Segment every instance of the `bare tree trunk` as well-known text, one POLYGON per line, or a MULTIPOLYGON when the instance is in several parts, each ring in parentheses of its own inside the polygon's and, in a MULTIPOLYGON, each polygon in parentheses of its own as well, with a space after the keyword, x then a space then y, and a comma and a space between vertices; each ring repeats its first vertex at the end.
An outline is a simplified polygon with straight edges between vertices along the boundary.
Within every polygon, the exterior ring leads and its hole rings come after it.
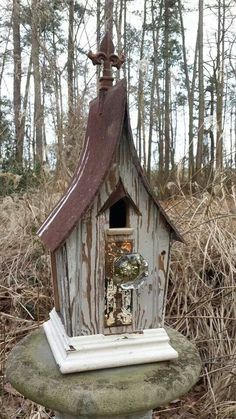
POLYGON ((32 27, 32 61, 33 65, 34 85, 34 120, 35 142, 35 163, 41 168, 43 161, 43 109, 42 104, 41 81, 40 64, 39 60, 40 42, 39 43, 40 35, 40 0, 31 0, 31 9, 32 19, 31 23, 32 27))
POLYGON ((197 73, 198 55, 198 46, 197 48, 198 40, 198 32, 196 41, 195 52, 192 78, 190 94, 189 101, 189 153, 191 161, 189 163, 189 179, 193 179, 192 178, 194 174, 194 150, 193 146, 194 136, 194 105, 195 89, 197 73))
POLYGON ((156 80, 155 79, 155 70, 153 67, 153 72, 151 86, 150 106, 149 128, 148 145, 147 165, 147 175, 150 180, 151 170, 151 166, 152 146, 152 135, 153 131, 154 111, 154 102, 155 84, 156 80))
POLYGON ((109 31, 109 32, 112 38, 113 35, 113 0, 105 0, 105 31, 109 31))
POLYGON ((185 84, 187 92, 188 101, 189 121, 188 133, 189 161, 189 179, 192 179, 194 172, 194 158, 193 141, 194 137, 193 126, 193 115, 194 95, 196 75, 197 63, 197 56, 198 36, 198 32, 196 41, 194 61, 193 68, 193 73, 192 82, 190 82, 189 72, 187 62, 187 53, 185 39, 185 31, 183 21, 182 8, 181 4, 181 0, 178 0, 178 8, 179 12, 181 29, 183 58, 183 63, 185 78, 185 84))
POLYGON ((156 71, 156 87, 157 107, 156 113, 157 127, 158 137, 159 141, 158 142, 159 162, 159 172, 162 176, 163 175, 164 171, 164 122, 163 108, 163 104, 161 104, 160 93, 160 79, 158 69, 156 71))
POLYGON ((14 87, 13 92, 14 114, 15 135, 16 149, 16 163, 21 167, 23 163, 23 143, 24 135, 22 135, 21 124, 21 50, 20 27, 20 0, 13 0, 13 46, 14 68, 14 87))
POLYGON ((213 124, 214 108, 214 77, 211 77, 210 80, 210 111, 211 121, 209 129, 210 143, 210 172, 209 177, 211 182, 214 168, 214 149, 215 145, 213 128, 213 124))
POLYGON ((60 172, 61 168, 63 164, 63 131, 62 112, 60 100, 60 87, 59 76, 57 66, 57 52, 54 26, 53 28, 52 36, 53 44, 53 56, 54 78, 54 90, 55 96, 56 116, 56 120, 55 127, 56 125, 57 147, 57 159, 56 168, 58 175, 60 172))
MULTIPOLYGON (((45 87, 46 73, 46 58, 45 54, 46 50, 46 33, 44 30, 43 37, 43 57, 41 66, 41 70, 42 78, 41 76, 42 94, 42 108, 45 109, 46 85, 45 87)), ((43 140, 44 158, 44 159, 47 164, 49 164, 48 153, 47 147, 46 130, 45 121, 43 117, 42 124, 43 140)))
POLYGON ((68 128, 66 148, 66 152, 68 164, 69 168, 71 165, 71 157, 73 150, 73 146, 75 145, 74 130, 74 0, 69 0, 68 4, 69 6, 69 17, 68 40, 68 44, 67 67, 67 78, 68 100, 68 128))
POLYGON ((164 115, 164 123, 165 145, 165 177, 167 178, 169 173, 170 155, 170 72, 169 49, 169 18, 170 20, 169 11, 169 7, 168 0, 165 0, 164 11, 164 49, 165 83, 165 92, 164 115))
MULTIPOLYGON (((158 142, 159 162, 159 172, 162 174, 164 171, 164 148, 163 129, 163 122, 162 113, 160 105, 160 100, 159 93, 158 91, 157 102, 157 108, 158 106, 157 113, 157 119, 158 125, 157 129, 159 141, 158 142)), ((158 83, 158 79, 157 78, 156 84, 158 83)))
MULTIPOLYGON (((137 127, 136 132, 138 154, 139 154, 139 158, 141 161, 142 155, 142 149, 145 151, 145 143, 142 147, 142 140, 143 142, 144 140, 142 137, 142 132, 144 116, 144 94, 143 89, 144 91, 143 71, 144 69, 142 68, 144 53, 144 43, 146 27, 146 6, 147 0, 144 0, 144 18, 143 22, 142 33, 140 49, 140 66, 139 70, 138 91, 138 116, 137 127)), ((146 163, 145 158, 146 153, 144 153, 144 167, 146 163)))
POLYGON ((222 170, 223 166, 223 105, 224 83, 224 66, 225 44, 225 0, 218 0, 218 29, 217 52, 217 62, 216 93, 216 118, 217 122, 216 139, 216 169, 222 170))
POLYGON ((233 107, 234 111, 234 166, 236 170, 236 102, 233 107))
MULTIPOLYGON (((29 63, 27 71, 26 83, 25 87, 25 91, 23 101, 23 105, 21 121, 21 126, 20 131, 22 136, 23 135, 24 137, 25 130, 25 126, 27 109, 29 94, 30 86, 30 82, 32 67, 32 49, 31 47, 31 51, 29 63)), ((30 151, 30 146, 29 149, 30 151)))
MULTIPOLYGON (((97 11, 96 15, 97 21, 97 37, 96 42, 97 40, 97 51, 99 51, 99 48, 101 40, 101 1, 99 0, 97 0, 97 11)), ((97 65, 96 68, 97 86, 97 93, 99 89, 99 83, 101 70, 99 65, 97 65)))
MULTIPOLYGON (((151 4, 152 22, 152 27, 153 49, 154 52, 153 57, 154 64, 153 67, 153 71, 151 87, 150 106, 149 129, 148 144, 147 167, 147 174, 150 179, 151 172, 151 167, 152 147, 152 143, 154 119, 154 104, 156 83, 158 79, 158 71, 157 54, 159 42, 159 37, 160 27, 162 20, 163 0, 161 0, 159 12, 159 16, 157 24, 155 24, 154 9, 154 0, 152 0, 151 4)), ((157 97, 159 102, 159 84, 157 87, 157 97)), ((159 143, 162 139, 159 134, 159 143)), ((159 103, 158 106, 159 108, 159 103)), ((160 157, 159 160, 160 162, 160 157)))
POLYGON ((198 40, 198 50, 199 60, 198 64, 199 76, 199 112, 198 119, 199 117, 198 126, 198 140, 197 145, 196 166, 196 179, 199 179, 201 169, 202 165, 203 153, 204 126, 204 105, 205 107, 204 98, 204 85, 203 62, 203 6, 204 0, 199 0, 199 17, 198 40))
MULTIPOLYGON (((123 0, 120 0, 116 5, 115 22, 117 37, 117 49, 118 53, 121 53, 122 47, 122 28, 123 10, 123 0), (118 7, 119 5, 119 9, 118 7)), ((119 69, 116 73, 116 80, 119 80, 120 78, 120 71, 119 69)))
POLYGON ((145 110, 144 97, 144 93, 142 97, 141 110, 141 134, 143 149, 143 166, 146 170, 147 166, 147 162, 146 149, 146 140, 145 123, 145 110))
MULTIPOLYGON (((6 38, 6 42, 4 50, 3 49, 3 45, 2 48, 1 58, 0 69, 0 116, 2 113, 2 84, 5 65, 7 63, 8 51, 8 45, 10 41, 12 27, 13 17, 13 10, 12 12, 11 19, 10 19, 8 31, 6 38)), ((2 157, 2 145, 5 139, 5 134, 4 130, 0 130, 0 160, 2 157)), ((2 15, 4 15, 4 11, 2 9, 2 15)))
MULTIPOLYGON (((178 121, 177 114, 177 106, 176 104, 174 110, 173 108, 171 109, 170 118, 170 126, 171 134, 170 153, 170 157, 171 169, 173 173, 175 166, 175 152, 176 144, 177 126, 177 119, 178 121), (175 124, 174 126, 173 117, 175 117, 175 124)), ((172 103, 172 92, 170 87, 170 103, 172 103)))
POLYGON ((230 166, 232 170, 233 167, 233 106, 230 111, 230 166))
MULTIPOLYGON (((122 65, 123 69, 124 78, 127 78, 127 39, 127 2, 128 1, 124 0, 123 5, 124 10, 123 11, 124 18, 123 21, 123 49, 124 55, 126 59, 124 64, 123 67, 122 65)), ((129 79, 127 80, 128 84, 127 88, 128 94, 128 100, 129 98, 129 87, 130 89, 129 83, 129 79)))

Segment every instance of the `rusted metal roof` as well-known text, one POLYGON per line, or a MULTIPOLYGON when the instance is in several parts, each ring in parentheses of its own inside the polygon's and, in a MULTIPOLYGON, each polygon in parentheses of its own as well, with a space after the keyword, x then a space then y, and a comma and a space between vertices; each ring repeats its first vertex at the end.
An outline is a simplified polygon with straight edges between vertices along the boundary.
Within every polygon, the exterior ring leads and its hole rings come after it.
POLYGON ((134 210, 138 215, 142 215, 136 204, 134 202, 131 197, 125 189, 123 183, 120 178, 120 180, 118 184, 117 184, 116 188, 111 194, 107 200, 99 211, 98 215, 104 212, 105 210, 109 208, 119 200, 122 198, 124 198, 134 210))
POLYGON ((110 168, 122 135, 122 130, 125 122, 128 133, 128 140, 130 144, 133 161, 142 179, 146 189, 154 201, 172 232, 173 239, 182 241, 182 238, 153 194, 139 162, 135 148, 133 143, 127 107, 127 103, 126 82, 122 80, 106 92, 100 92, 100 96, 92 102, 91 101, 84 146, 79 160, 78 165, 70 185, 65 193, 38 231, 38 235, 51 251, 55 250, 64 242, 80 219, 86 212, 92 204, 103 183, 110 168))

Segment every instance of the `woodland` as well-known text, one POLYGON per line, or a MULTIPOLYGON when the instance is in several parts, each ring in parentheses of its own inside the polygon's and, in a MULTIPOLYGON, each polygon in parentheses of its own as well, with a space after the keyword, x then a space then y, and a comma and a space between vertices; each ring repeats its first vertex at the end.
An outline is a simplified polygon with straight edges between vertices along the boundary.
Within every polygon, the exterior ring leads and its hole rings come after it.
POLYGON ((153 418, 189 419, 193 418, 228 419, 236 417, 236 243, 236 5, 234 0, 0 0, 0 283, 0 344, 1 376, 0 394, 1 400, 0 419, 27 418, 31 419, 52 418, 54 413, 25 399, 11 387, 5 378, 5 364, 9 351, 20 339, 43 323, 53 305, 52 287, 50 281, 50 258, 36 234, 37 230, 65 190, 73 174, 83 143, 90 101, 97 95, 100 68, 94 68, 87 56, 89 51, 97 52, 103 35, 107 29, 112 34, 116 52, 125 56, 125 63, 119 71, 114 71, 114 82, 126 77, 130 116, 134 141, 140 161, 156 195, 184 238, 185 244, 173 244, 169 278, 169 287, 165 322, 191 339, 198 346, 202 361, 202 372, 199 382, 186 396, 156 410, 153 418))

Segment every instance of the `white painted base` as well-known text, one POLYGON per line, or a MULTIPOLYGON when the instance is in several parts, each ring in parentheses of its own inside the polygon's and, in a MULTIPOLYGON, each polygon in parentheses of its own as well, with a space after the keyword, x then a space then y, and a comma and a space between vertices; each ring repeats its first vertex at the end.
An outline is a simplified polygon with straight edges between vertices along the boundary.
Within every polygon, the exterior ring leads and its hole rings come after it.
POLYGON ((146 329, 141 333, 130 333, 106 336, 101 334, 84 336, 68 337, 60 318, 54 308, 50 314, 50 320, 44 323, 44 329, 49 343, 55 359, 62 373, 69 373, 130 365, 164 361, 177 358, 178 354, 171 346, 169 342, 169 338, 164 328, 150 329, 146 329))

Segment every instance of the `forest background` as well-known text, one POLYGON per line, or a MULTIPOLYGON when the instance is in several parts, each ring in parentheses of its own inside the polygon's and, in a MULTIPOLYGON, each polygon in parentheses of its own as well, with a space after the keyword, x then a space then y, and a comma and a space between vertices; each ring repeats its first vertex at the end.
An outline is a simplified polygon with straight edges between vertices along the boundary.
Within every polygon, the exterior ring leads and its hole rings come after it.
POLYGON ((235 179, 236 163, 236 6, 234 0, 119 0, 1 0, 0 35, 0 263, 1 360, 2 364, 2 408, 0 418, 38 418, 51 417, 52 413, 21 398, 4 380, 4 366, 7 353, 20 338, 38 326, 46 318, 53 303, 50 282, 50 264, 45 249, 34 234, 65 189, 72 176, 83 142, 89 103, 96 96, 100 69, 95 69, 86 57, 89 50, 98 51, 101 38, 107 28, 112 31, 116 51, 125 55, 126 60, 121 70, 114 73, 115 80, 126 77, 129 105, 135 144, 139 157, 156 194, 163 199, 163 204, 185 238, 186 245, 174 245, 170 274, 169 296, 166 312, 166 321, 196 342, 202 355, 203 367, 200 381, 193 391, 183 399, 159 410, 154 414, 160 418, 230 418, 236 416, 236 381, 235 377, 236 341, 235 267, 236 257, 235 237, 236 191, 235 179))

